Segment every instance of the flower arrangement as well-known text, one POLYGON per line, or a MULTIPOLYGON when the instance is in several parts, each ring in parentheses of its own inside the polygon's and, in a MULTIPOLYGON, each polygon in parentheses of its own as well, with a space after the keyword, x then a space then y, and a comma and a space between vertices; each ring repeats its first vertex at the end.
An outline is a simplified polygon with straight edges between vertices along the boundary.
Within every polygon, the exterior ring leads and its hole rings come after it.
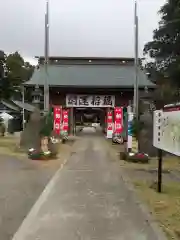
POLYGON ((139 163, 148 163, 149 161, 149 155, 145 153, 137 152, 121 152, 120 154, 120 158, 123 160, 130 162, 139 163))
POLYGON ((28 152, 28 157, 32 160, 49 160, 51 157, 51 151, 46 151, 46 152, 35 150, 37 149, 30 148, 28 152))

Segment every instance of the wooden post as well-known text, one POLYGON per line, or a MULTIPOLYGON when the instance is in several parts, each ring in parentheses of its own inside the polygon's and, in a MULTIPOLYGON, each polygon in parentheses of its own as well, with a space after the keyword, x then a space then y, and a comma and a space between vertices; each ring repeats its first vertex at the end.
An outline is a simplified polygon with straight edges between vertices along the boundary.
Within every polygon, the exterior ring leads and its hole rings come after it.
POLYGON ((73 132, 74 124, 73 126, 74 118, 73 114, 74 116, 73 111, 73 107, 71 107, 70 110, 70 134, 74 135, 73 134, 74 130, 73 132))
POLYGON ((162 150, 160 149, 158 149, 158 179, 157 190, 160 194, 162 191, 162 150))
MULTIPOLYGON (((162 157, 163 153, 162 155, 162 149, 159 148, 158 151, 158 179, 157 188, 157 192, 161 193, 162 191, 162 163, 163 155, 162 157)), ((158 99, 157 98, 156 105, 156 109, 159 110, 163 108, 163 102, 158 99)), ((161 116, 162 115, 158 116, 161 117, 161 116)))
POLYGON ((76 135, 76 115, 75 112, 76 114, 76 109, 74 107, 73 112, 73 135, 76 135))

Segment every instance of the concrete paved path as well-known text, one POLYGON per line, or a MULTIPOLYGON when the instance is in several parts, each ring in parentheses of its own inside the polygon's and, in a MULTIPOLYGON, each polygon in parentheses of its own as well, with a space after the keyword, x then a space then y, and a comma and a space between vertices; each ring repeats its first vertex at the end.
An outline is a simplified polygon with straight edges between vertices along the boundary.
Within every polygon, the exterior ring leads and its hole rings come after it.
POLYGON ((81 138, 76 143, 76 152, 73 152, 71 157, 62 169, 59 170, 46 189, 39 200, 30 213, 15 236, 13 240, 104 240, 164 240, 163 235, 157 235, 148 222, 145 215, 141 211, 139 207, 133 200, 131 191, 128 190, 121 177, 121 171, 118 162, 112 161, 109 155, 104 138, 90 136, 81 138))

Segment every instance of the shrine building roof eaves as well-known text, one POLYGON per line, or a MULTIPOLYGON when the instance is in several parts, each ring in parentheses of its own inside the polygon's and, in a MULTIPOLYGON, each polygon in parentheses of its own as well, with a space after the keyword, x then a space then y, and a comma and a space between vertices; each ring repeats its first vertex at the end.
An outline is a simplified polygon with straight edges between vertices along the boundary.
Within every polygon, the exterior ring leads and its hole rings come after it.
MULTIPOLYGON (((73 64, 71 65, 66 64, 62 65, 48 65, 48 82, 50 86, 69 87, 97 87, 108 88, 112 87, 123 88, 133 88, 135 79, 135 69, 133 65, 90 65, 92 64, 86 65, 77 65, 73 64)), ((44 82, 46 78, 46 72, 44 66, 40 65, 39 69, 35 69, 35 71, 31 79, 24 84, 27 86, 39 85, 40 86, 44 85, 44 82)), ((156 86, 148 78, 148 77, 143 71, 139 69, 138 74, 139 83, 139 87, 146 87, 153 88, 156 86)))

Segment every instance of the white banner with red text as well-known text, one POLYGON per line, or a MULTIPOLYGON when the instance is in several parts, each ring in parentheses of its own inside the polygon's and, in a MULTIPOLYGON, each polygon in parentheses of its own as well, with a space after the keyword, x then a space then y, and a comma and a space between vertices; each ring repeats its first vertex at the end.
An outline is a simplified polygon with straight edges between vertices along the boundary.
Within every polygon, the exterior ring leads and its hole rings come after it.
POLYGON ((62 129, 64 132, 68 132, 69 128, 69 110, 65 110, 65 108, 62 112, 62 129))
POLYGON ((112 138, 113 132, 113 116, 112 111, 108 111, 107 114, 107 138, 110 138, 108 139, 112 138))

